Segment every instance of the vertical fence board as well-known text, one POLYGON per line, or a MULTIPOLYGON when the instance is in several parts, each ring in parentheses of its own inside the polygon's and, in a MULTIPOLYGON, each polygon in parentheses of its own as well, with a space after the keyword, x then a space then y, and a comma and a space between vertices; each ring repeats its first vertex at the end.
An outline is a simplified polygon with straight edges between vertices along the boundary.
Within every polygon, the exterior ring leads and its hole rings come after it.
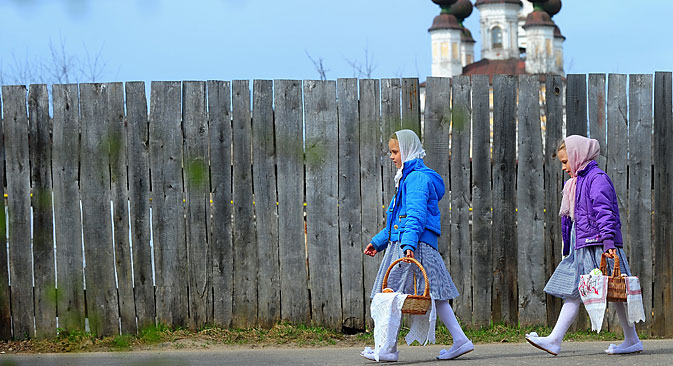
MULTIPOLYGON (((628 161, 629 167, 628 173, 629 191, 629 235, 625 241, 630 248, 629 264, 633 274, 640 278, 643 299, 652 299, 652 231, 652 188, 651 184, 652 172, 652 102, 653 84, 652 75, 638 75, 629 76, 629 157, 628 161)), ((643 301, 645 313, 651 316, 652 305, 651 301, 643 301)))
POLYGON ((388 144, 390 136, 401 128, 400 95, 401 90, 400 79, 381 79, 381 132, 382 140, 381 152, 383 179, 383 196, 386 210, 395 193, 394 177, 396 172, 396 169, 389 159, 389 149, 388 144))
POLYGON ((669 337, 673 334, 673 232, 673 159, 673 149, 670 144, 673 139, 672 84, 672 72, 655 72, 654 101, 654 222, 654 256, 655 260, 653 296, 653 306, 654 318, 652 324, 653 334, 669 337))
POLYGON ((401 107, 402 107, 401 116, 402 117, 401 122, 402 128, 412 130, 420 137, 422 136, 421 131, 420 105, 419 84, 419 78, 402 78, 402 88, 401 92, 402 96, 401 107))
POLYGON ((310 320, 310 308, 308 286, 306 241, 304 229, 304 176, 303 156, 302 85, 301 81, 293 80, 276 80, 275 85, 275 139, 277 148, 278 192, 278 211, 282 213, 279 217, 279 246, 280 268, 281 306, 281 318, 290 322, 308 324, 310 320))
MULTIPOLYGON (((546 104, 545 108, 546 122, 546 130, 544 158, 544 180, 545 208, 544 219, 546 223, 546 229, 544 234, 545 260, 545 278, 549 279, 562 259, 562 243, 559 212, 563 183, 563 173, 561 165, 556 156, 557 148, 563 137, 562 133, 563 117, 563 82, 561 76, 548 76, 546 80, 545 95, 546 104)), ((546 298, 547 310, 547 324, 555 324, 562 304, 561 300, 548 294, 546 298)))
MULTIPOLYGON (((5 169, 5 149, 3 124, 0 119, 0 243, 2 243, 0 247, 0 340, 9 340, 12 336, 11 311, 10 300, 9 274, 7 265, 8 261, 6 246, 7 244, 6 217, 4 193, 5 169)), ((1 112, 2 101, 0 98, 0 110, 1 112)))
POLYGON ((126 136, 126 150, 128 169, 128 192, 130 208, 130 225, 133 262, 135 307, 139 332, 155 325, 154 288, 153 282, 150 239, 150 198, 148 114, 144 82, 127 82, 125 86, 126 94, 127 123, 126 136))
POLYGON ((255 201, 255 211, 259 257, 265 259, 259 261, 258 284, 258 295, 259 309, 258 314, 259 324, 266 327, 272 327, 280 318, 280 275, 278 233, 278 222, 275 165, 276 159, 274 144, 273 119, 273 85, 271 80, 255 80, 253 84, 253 112, 252 127, 253 161, 253 181, 255 201))
POLYGON ((517 289, 517 262, 516 221, 515 203, 516 191, 515 181, 516 177, 516 80, 513 76, 505 75, 494 75, 493 80, 493 224, 493 236, 494 240, 493 253, 494 268, 492 314, 493 322, 514 325, 518 324, 517 289))
POLYGON ((100 336, 119 334, 119 315, 118 300, 116 291, 114 262, 113 255, 111 209, 110 204, 111 194, 110 190, 109 151, 110 146, 109 123, 106 119, 106 111, 108 103, 109 84, 80 84, 81 95, 80 104, 82 127, 80 158, 81 170, 80 188, 82 203, 82 216, 85 257, 86 290, 87 312, 91 331, 100 336))
POLYGON ((51 123, 49 115, 49 99, 46 85, 30 85, 29 92, 29 113, 31 174, 33 219, 33 237, 35 322, 36 334, 37 338, 48 338, 56 336, 56 304, 53 231, 51 165, 51 123))
POLYGON ((489 78, 485 75, 474 75, 472 79, 472 107, 473 111, 472 126, 473 135, 472 140, 472 207, 472 274, 473 296, 473 309, 472 326, 477 327, 489 327, 491 318, 492 258, 492 241, 491 222, 492 218, 491 177, 490 130, 489 87, 489 78))
POLYGON ((577 135, 587 136, 587 95, 586 74, 568 74, 567 79, 566 106, 566 136, 577 135))
POLYGON ((210 192, 208 172, 208 130, 206 108, 206 82, 186 81, 183 84, 183 104, 184 156, 183 181, 185 185, 186 203, 186 231, 188 260, 190 328, 199 329, 212 322, 212 254, 208 234, 208 208, 210 204, 210 192))
POLYGON ((606 112, 605 85, 606 81, 605 74, 589 74, 588 96, 589 98, 588 108, 589 112, 589 123, 590 137, 599 141, 600 149, 600 154, 597 160, 598 166, 605 171, 607 160, 606 135, 606 112))
POLYGON ((340 270, 342 299, 343 327, 349 329, 364 330, 364 309, 363 256, 361 245, 362 218, 361 213, 361 199, 357 193, 361 191, 360 182, 360 124, 358 112, 358 88, 357 79, 339 79, 337 83, 338 89, 338 145, 339 149, 338 170, 338 201, 339 235, 341 263, 340 270))
POLYGON ((84 299, 82 237, 79 184, 79 166, 80 134, 72 132, 80 130, 78 86, 75 84, 53 86, 53 101, 54 105, 53 124, 53 148, 52 155, 53 189, 55 237, 57 249, 56 258, 56 265, 58 270, 57 283, 57 305, 60 328, 66 331, 85 331, 85 303, 84 299))
POLYGON ((338 243, 338 224, 337 220, 338 208, 338 162, 334 158, 338 153, 338 141, 334 137, 338 132, 336 100, 336 84, 332 81, 305 81, 304 90, 306 133, 306 177, 307 231, 312 317, 313 322, 334 329, 340 329, 342 321, 340 278, 339 271, 334 268, 335 264, 341 262, 338 243))
POLYGON ((450 165, 449 152, 449 133, 451 120, 450 97, 451 90, 449 78, 429 77, 426 82, 426 97, 424 121, 425 125, 425 132, 423 142, 427 154, 424 160, 427 166, 431 168, 441 175, 444 181, 446 189, 445 197, 438 203, 441 214, 441 234, 438 244, 438 248, 448 268, 450 268, 451 218, 450 165))
POLYGON ((254 221, 251 168, 252 161, 251 152, 251 129, 250 96, 249 82, 245 80, 234 80, 233 85, 233 121, 232 130, 233 152, 233 183, 234 217, 233 235, 234 279, 233 316, 232 326, 237 327, 246 327, 255 325, 257 320, 258 304, 257 290, 258 286, 257 278, 258 258, 254 221))
POLYGON ((208 115, 209 125, 211 198, 210 214, 211 222, 209 233, 213 260, 212 274, 214 322, 223 327, 229 327, 232 319, 233 270, 232 247, 232 223, 231 146, 232 142, 231 133, 231 101, 230 82, 220 81, 208 81, 208 115))
POLYGON ((465 321, 472 318, 472 249, 470 231, 470 205, 471 201, 470 178, 470 135, 472 114, 470 90, 470 79, 466 75, 453 78, 452 93, 453 97, 450 175, 451 173, 451 233, 452 243, 450 251, 451 274, 461 296, 454 300, 456 315, 465 321))
POLYGON ((181 123, 181 82, 152 82, 151 87, 150 112, 150 154, 153 244, 155 257, 156 309, 157 322, 170 327, 187 326, 188 319, 187 264, 187 250, 185 240, 185 230, 182 175, 182 149, 183 137, 181 123))
POLYGON ((15 339, 29 338, 34 336, 33 315, 33 305, 32 262, 30 236, 30 179, 28 133, 29 129, 26 105, 26 86, 3 86, 2 93, 4 104, 4 121, 5 142, 13 142, 5 146, 7 186, 9 223, 9 262, 11 285, 11 305, 12 311, 13 333, 15 339))
POLYGON ((540 122, 539 95, 539 80, 537 75, 520 75, 519 79, 518 110, 518 144, 517 199, 517 221, 525 224, 517 226, 518 247, 518 278, 522 280, 518 284, 519 323, 524 326, 545 323, 546 317, 545 294, 543 290, 545 285, 544 260, 544 246, 539 244, 544 243, 544 192, 543 169, 541 157, 543 155, 540 122))

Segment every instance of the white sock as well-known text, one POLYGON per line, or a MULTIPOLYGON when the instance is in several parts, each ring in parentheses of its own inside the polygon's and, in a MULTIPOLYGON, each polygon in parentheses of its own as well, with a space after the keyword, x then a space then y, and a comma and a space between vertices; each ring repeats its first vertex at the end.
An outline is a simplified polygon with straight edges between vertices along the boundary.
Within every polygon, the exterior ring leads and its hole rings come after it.
POLYGON ((614 305, 621 325, 623 329, 624 337, 624 342, 614 348, 619 349, 629 347, 639 342, 639 338, 635 328, 635 324, 629 327, 626 311, 626 303, 620 302, 615 302, 614 305))
POLYGON ((459 324, 457 319, 448 301, 446 300, 435 300, 436 311, 438 316, 447 328, 449 331, 453 339, 453 347, 460 346, 468 342, 469 340, 466 336, 459 324))
POLYGON ((558 353, 564 336, 572 323, 573 323, 579 312, 580 301, 579 297, 574 299, 565 299, 557 321, 550 335, 546 337, 539 337, 536 335, 532 335, 528 338, 536 344, 549 351, 554 353, 558 353))

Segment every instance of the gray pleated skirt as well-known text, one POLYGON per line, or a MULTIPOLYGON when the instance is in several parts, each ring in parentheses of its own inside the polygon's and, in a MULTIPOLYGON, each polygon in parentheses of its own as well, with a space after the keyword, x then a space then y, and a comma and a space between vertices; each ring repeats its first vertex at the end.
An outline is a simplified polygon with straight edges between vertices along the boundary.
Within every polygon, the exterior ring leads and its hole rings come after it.
MULTIPOLYGON (((543 290, 548 294, 565 299, 566 298, 579 298, 579 293, 578 288, 581 275, 588 274, 595 268, 600 268, 601 257, 603 252, 603 245, 594 245, 574 250, 576 237, 574 224, 572 226, 571 237, 570 254, 560 262, 543 290)), ((630 276, 631 272, 626 256, 622 248, 615 248, 619 258, 621 273, 630 276)), ((612 275, 613 259, 607 259, 608 273, 612 275)))
MULTIPOLYGON (((427 273, 430 285, 429 287, 430 293, 436 300, 445 300, 452 299, 459 296, 458 290, 453 282, 449 273, 439 252, 426 243, 420 242, 417 249, 414 253, 414 258, 421 263, 427 273)), ((387 287, 397 291, 409 294, 413 294, 413 279, 415 275, 417 281, 418 295, 422 294, 425 286, 425 282, 422 274, 419 269, 415 264, 411 263, 399 262, 391 271, 388 280, 387 287)), ((398 241, 390 244, 386 250, 371 292, 372 299, 378 293, 382 291, 382 285, 385 274, 391 263, 400 258, 405 256, 398 241)))

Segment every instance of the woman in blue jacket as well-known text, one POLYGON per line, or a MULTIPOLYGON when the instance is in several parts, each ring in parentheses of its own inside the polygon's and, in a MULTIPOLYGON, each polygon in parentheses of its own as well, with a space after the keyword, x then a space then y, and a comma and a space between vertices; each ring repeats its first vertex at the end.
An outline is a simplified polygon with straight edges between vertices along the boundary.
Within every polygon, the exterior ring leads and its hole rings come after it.
MULTIPOLYGON (((445 266, 437 247, 440 234, 440 213, 438 204, 445 192, 444 180, 438 173, 424 165, 423 159, 425 152, 417 135, 412 130, 401 130, 392 135, 389 141, 390 158, 398 170, 395 176, 396 193, 387 210, 387 226, 375 236, 364 250, 364 254, 372 256, 381 251, 386 250, 372 290, 371 297, 380 292, 385 273, 392 262, 403 257, 415 258, 425 267, 430 283, 430 294, 434 298, 437 314, 453 336, 453 345, 450 349, 441 351, 437 359, 454 359, 474 349, 472 342, 465 336, 448 302, 459 295, 457 290, 445 266)), ((388 287, 398 292, 413 293, 413 285, 414 271, 420 290, 425 286, 423 277, 415 265, 408 263, 399 263, 389 274, 388 287)), ((398 353, 396 347, 378 355, 382 360, 397 361, 398 353)), ((365 358, 373 359, 373 355, 362 354, 365 358)))

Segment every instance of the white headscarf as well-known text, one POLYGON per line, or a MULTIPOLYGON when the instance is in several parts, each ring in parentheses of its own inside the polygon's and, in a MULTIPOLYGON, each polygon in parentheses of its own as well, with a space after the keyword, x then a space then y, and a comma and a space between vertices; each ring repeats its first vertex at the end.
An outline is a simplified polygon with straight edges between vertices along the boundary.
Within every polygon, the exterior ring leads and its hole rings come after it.
POLYGON ((397 140, 398 140, 402 164, 402 167, 397 170, 395 177, 395 186, 397 187, 401 178, 402 178, 404 165, 405 162, 425 157, 426 153, 422 146, 421 141, 414 131, 407 129, 396 131, 397 140))

